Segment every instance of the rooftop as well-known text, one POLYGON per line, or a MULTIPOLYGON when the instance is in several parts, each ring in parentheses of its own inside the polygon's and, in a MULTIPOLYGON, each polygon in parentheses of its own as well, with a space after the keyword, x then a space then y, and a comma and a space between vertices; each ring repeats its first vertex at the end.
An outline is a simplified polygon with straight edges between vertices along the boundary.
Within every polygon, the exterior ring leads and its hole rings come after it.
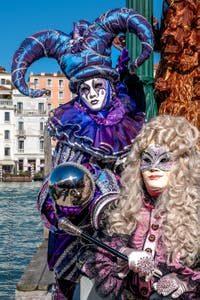
POLYGON ((38 74, 34 74, 32 71, 30 74, 30 77, 36 77, 34 76, 41 77, 39 76, 50 77, 63 77, 67 78, 66 77, 63 73, 59 72, 49 73, 42 72, 38 74))

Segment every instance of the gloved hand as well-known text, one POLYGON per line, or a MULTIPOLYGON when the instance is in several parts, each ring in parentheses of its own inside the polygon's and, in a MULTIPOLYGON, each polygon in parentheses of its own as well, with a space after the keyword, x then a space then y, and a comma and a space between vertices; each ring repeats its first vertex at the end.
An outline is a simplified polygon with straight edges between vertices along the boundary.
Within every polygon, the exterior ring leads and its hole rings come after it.
POLYGON ((176 275, 175 273, 171 273, 164 276, 157 282, 153 284, 154 289, 156 290, 158 294, 165 296, 171 295, 171 297, 175 299, 179 297, 185 292, 192 291, 192 289, 189 285, 187 281, 180 280, 176 275))
POLYGON ((130 248, 125 248, 125 247, 121 249, 119 251, 128 256, 128 261, 129 269, 135 272, 136 273, 138 273, 139 277, 141 277, 145 276, 145 280, 148 281, 150 280, 153 275, 154 271, 154 263, 153 258, 151 254, 145 251, 140 251, 134 250, 130 248))

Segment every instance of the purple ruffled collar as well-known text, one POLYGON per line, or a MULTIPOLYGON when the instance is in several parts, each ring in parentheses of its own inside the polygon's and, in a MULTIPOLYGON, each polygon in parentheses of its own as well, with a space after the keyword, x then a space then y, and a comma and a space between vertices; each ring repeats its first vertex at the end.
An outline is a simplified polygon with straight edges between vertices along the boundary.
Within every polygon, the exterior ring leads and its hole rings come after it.
POLYGON ((114 97, 112 100, 112 104, 106 116, 102 117, 99 113, 92 113, 87 108, 82 106, 77 102, 78 98, 57 108, 54 112, 54 116, 51 117, 48 124, 50 135, 59 141, 68 144, 72 147, 88 153, 99 159, 110 160, 115 160, 118 158, 124 157, 130 149, 134 139, 140 130, 144 122, 144 114, 134 109, 130 104, 126 106, 123 104, 120 98, 114 97))
POLYGON ((113 107, 111 111, 109 111, 106 117, 99 116, 98 114, 91 113, 87 108, 81 105, 77 102, 74 103, 74 107, 81 111, 83 111, 87 113, 97 124, 101 125, 110 126, 115 124, 121 121, 124 116, 125 112, 125 109, 119 98, 115 97, 113 103, 113 107))

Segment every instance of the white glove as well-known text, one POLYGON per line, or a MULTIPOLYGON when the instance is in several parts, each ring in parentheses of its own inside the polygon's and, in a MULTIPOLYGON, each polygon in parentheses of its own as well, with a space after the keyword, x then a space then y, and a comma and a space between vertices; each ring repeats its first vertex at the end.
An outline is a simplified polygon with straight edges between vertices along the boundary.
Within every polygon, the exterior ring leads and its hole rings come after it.
POLYGON ((132 270, 136 273, 138 273, 139 277, 141 277, 145 276, 145 281, 149 281, 153 275, 154 271, 154 263, 153 258, 151 254, 145 251, 137 251, 130 248, 123 248, 119 251, 128 256, 128 261, 129 269, 132 270))
POLYGON ((189 284, 185 281, 183 281, 178 278, 177 277, 175 273, 171 273, 169 274, 164 276, 157 282, 153 284, 154 289, 158 292, 158 294, 165 296, 167 296, 171 294, 171 297, 175 299, 181 296, 184 292, 190 291, 193 290, 189 288, 189 284))

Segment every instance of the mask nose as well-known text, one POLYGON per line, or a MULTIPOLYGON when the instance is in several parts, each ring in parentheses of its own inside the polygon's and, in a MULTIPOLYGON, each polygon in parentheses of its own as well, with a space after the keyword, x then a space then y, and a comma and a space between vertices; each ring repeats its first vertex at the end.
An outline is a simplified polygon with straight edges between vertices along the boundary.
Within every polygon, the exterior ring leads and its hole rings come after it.
POLYGON ((89 99, 94 99, 97 95, 96 91, 93 89, 91 89, 89 95, 89 99))
POLYGON ((89 97, 89 99, 91 99, 95 98, 96 95, 92 94, 94 95, 90 94, 89 97))
POLYGON ((156 171, 160 168, 157 167, 157 163, 152 163, 150 166, 149 170, 152 172, 156 171))

